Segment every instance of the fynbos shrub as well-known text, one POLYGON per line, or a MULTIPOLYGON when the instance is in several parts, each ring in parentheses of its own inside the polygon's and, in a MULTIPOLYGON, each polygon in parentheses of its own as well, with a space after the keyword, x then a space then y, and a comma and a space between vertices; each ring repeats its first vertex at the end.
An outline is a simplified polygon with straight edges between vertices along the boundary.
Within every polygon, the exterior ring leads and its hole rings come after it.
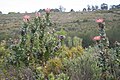
POLYGON ((33 22, 32 20, 31 22, 30 17, 31 16, 25 15, 23 18, 24 23, 21 31, 21 35, 19 44, 16 45, 12 47, 13 53, 10 55, 15 57, 10 60, 9 60, 11 64, 18 65, 16 66, 21 66, 21 64, 23 64, 27 66, 30 65, 34 65, 32 64, 38 63, 42 65, 44 65, 48 59, 49 59, 55 56, 55 54, 53 54, 57 51, 56 47, 60 48, 59 47, 60 41, 62 41, 62 39, 58 39, 57 35, 56 34, 53 30, 49 29, 51 28, 49 27, 51 22, 50 21, 50 17, 49 19, 50 14, 50 10, 48 9, 46 9, 46 13, 45 17, 42 18, 41 14, 37 12, 36 15, 36 17, 33 22))

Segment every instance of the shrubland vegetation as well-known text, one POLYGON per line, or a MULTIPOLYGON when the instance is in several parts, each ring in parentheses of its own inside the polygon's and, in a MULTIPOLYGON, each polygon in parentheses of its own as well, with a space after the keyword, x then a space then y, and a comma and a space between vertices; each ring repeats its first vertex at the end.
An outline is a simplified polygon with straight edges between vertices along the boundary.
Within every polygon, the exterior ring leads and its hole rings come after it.
MULTIPOLYGON (((93 45, 92 37, 98 34, 97 27, 96 29, 97 23, 96 25, 95 20, 97 17, 101 17, 105 18, 106 26, 106 31, 108 38, 109 36, 110 42, 110 43, 114 43, 116 40, 120 42, 120 38, 119 36, 120 32, 118 28, 119 28, 120 19, 119 12, 119 11, 110 10, 108 11, 101 11, 87 12, 61 12, 63 13, 57 12, 51 12, 50 19, 51 17, 52 23, 52 27, 56 29, 55 30, 59 31, 62 28, 66 31, 68 36, 72 37, 76 36, 81 38, 83 39, 82 46, 84 47, 88 47, 89 45, 93 45), (112 38, 113 36, 114 34, 114 38, 112 38)), ((2 14, 4 15, 0 15, 1 19, 0 24, 0 40, 12 38, 10 37, 17 37, 17 33, 18 34, 20 33, 19 29, 20 31, 22 20, 22 16, 26 15, 24 14, 7 14, 9 15, 2 14)), ((28 13, 31 17, 31 19, 34 19, 34 13, 28 13)), ((41 13, 41 15, 44 15, 44 13, 41 13)), ((113 44, 110 44, 110 46, 113 46, 113 44)))
MULTIPOLYGON (((93 13, 81 13, 64 13, 66 14, 60 13, 61 14, 56 13, 56 15, 60 15, 65 16, 65 14, 73 15, 73 14, 77 15, 82 14, 80 15, 86 16, 86 18, 80 17, 81 19, 77 18, 77 20, 72 17, 69 16, 68 17, 65 21, 61 22, 56 23, 50 20, 50 14, 54 18, 55 18, 54 14, 50 13, 50 9, 45 9, 45 13, 42 15, 38 12, 36 12, 36 16, 34 18, 29 16, 29 13, 28 15, 24 15, 23 20, 21 27, 16 29, 16 35, 11 32, 9 36, 9 32, 5 34, 4 35, 5 31, 1 32, 1 39, 5 38, 5 40, 1 40, 0 49, 0 79, 3 80, 58 80, 119 80, 120 78, 120 43, 118 42, 120 39, 119 34, 119 15, 117 14, 109 13, 107 16, 105 11, 101 11, 101 14, 97 11, 93 13), (90 15, 94 17, 94 15, 103 17, 106 19, 98 19, 96 24, 95 19, 91 19, 90 15), (116 15, 116 18, 110 17, 111 15, 115 17, 116 15), (116 43, 114 45, 113 42, 114 42, 116 43), (112 48, 110 45, 112 44, 112 48), (72 18, 72 21, 70 21, 71 19, 72 18), (117 41, 115 42, 116 39, 117 41)), ((14 30, 10 26, 10 30, 14 30)))

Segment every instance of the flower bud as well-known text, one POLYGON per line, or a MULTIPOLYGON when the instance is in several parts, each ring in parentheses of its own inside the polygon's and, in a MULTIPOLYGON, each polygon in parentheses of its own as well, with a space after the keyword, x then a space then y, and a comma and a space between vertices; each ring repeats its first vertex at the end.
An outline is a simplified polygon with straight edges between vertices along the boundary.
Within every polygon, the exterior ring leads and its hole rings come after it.
POLYGON ((92 39, 95 41, 97 41, 101 40, 101 36, 96 36, 92 39))
POLYGON ((64 35, 60 35, 57 37, 61 40, 62 40, 66 37, 64 35))
POLYGON ((50 8, 48 8, 46 9, 45 10, 46 13, 50 13, 50 8))
POLYGON ((37 12, 35 13, 36 17, 41 17, 41 16, 40 12, 37 12))
POLYGON ((103 23, 104 21, 104 19, 100 18, 102 19, 97 19, 96 22, 99 23, 103 23))
POLYGON ((24 17, 23 15, 23 20, 24 22, 28 22, 30 20, 30 16, 26 15, 24 17))

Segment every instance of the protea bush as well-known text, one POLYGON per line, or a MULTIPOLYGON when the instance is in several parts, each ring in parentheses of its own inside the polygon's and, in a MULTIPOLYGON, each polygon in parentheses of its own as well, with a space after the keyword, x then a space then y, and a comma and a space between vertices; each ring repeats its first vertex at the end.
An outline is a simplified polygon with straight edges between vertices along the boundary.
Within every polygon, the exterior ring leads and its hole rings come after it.
MULTIPOLYGON (((29 15, 25 15, 23 18, 23 25, 21 29, 20 39, 18 43, 13 45, 13 44, 9 47, 11 53, 7 60, 7 64, 8 62, 9 64, 17 67, 18 68, 25 66, 29 68, 29 69, 35 73, 35 79, 40 79, 39 73, 37 72, 37 68, 41 66, 42 68, 46 67, 47 63, 50 62, 55 62, 51 60, 56 56, 56 53, 62 45, 62 44, 64 37, 63 35, 58 35, 54 32, 56 31, 49 26, 51 25, 50 18, 50 9, 46 9, 46 15, 42 16, 39 12, 36 12, 36 17, 32 21, 29 15)), ((50 68, 55 68, 53 67, 52 67, 50 68)), ((45 72, 44 70, 43 72, 45 72)))
POLYGON ((60 44, 56 34, 50 29, 50 24, 51 24, 49 16, 50 14, 49 10, 46 10, 46 15, 42 17, 40 13, 36 12, 36 18, 32 21, 30 20, 30 16, 26 15, 23 18, 24 23, 22 28, 21 31, 21 36, 19 44, 16 45, 12 47, 13 52, 11 56, 16 56, 13 58, 12 59, 10 63, 15 65, 20 66, 22 64, 26 65, 27 66, 32 65, 36 63, 39 63, 43 65, 45 64, 47 60, 55 56, 56 47, 61 47, 57 44, 60 44))
POLYGON ((105 23, 104 19, 97 19, 96 22, 98 23, 99 29, 99 36, 96 36, 93 38, 94 42, 95 40, 98 48, 99 48, 98 52, 99 50, 99 56, 98 60, 99 60, 98 66, 100 67, 101 71, 100 77, 101 75, 100 79, 103 80, 108 80, 112 79, 117 80, 119 79, 118 74, 120 73, 119 70, 116 74, 116 70, 117 68, 118 70, 118 66, 119 64, 120 66, 118 57, 119 53, 118 55, 119 51, 119 48, 118 50, 119 46, 119 44, 116 40, 115 47, 115 51, 113 48, 112 52, 109 47, 109 41, 106 35, 105 28, 105 23), (117 60, 118 62, 115 64, 114 64, 117 60), (116 68, 116 69, 114 68, 115 66, 116 68))
POLYGON ((57 31, 51 27, 52 23, 50 20, 50 10, 48 7, 45 11, 45 15, 40 14, 42 13, 36 12, 35 14, 35 18, 33 19, 28 15, 27 14, 23 16, 23 23, 21 28, 20 33, 15 39, 3 40, 0 45, 0 79, 3 80, 120 80, 120 43, 116 41, 115 44, 114 48, 109 48, 109 41, 105 31, 105 20, 103 19, 97 19, 96 22, 98 23, 99 35, 95 36, 92 40, 96 42, 95 47, 90 46, 90 47, 84 49, 82 46, 82 41, 84 40, 76 36, 70 37, 67 34, 67 30, 66 32, 63 28, 59 31, 57 31))

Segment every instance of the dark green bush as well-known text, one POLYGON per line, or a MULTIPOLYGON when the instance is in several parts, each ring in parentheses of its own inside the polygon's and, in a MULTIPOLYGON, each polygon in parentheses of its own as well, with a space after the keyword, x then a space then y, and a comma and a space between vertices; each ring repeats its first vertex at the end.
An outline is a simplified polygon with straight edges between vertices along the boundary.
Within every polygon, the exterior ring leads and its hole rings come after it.
POLYGON ((81 57, 76 58, 68 60, 66 59, 64 60, 65 72, 69 77, 70 75, 70 80, 100 80, 100 70, 98 66, 97 65, 97 59, 95 57, 97 56, 94 56, 94 51, 91 47, 91 49, 88 49, 87 52, 86 52, 82 55, 81 56, 81 57))

